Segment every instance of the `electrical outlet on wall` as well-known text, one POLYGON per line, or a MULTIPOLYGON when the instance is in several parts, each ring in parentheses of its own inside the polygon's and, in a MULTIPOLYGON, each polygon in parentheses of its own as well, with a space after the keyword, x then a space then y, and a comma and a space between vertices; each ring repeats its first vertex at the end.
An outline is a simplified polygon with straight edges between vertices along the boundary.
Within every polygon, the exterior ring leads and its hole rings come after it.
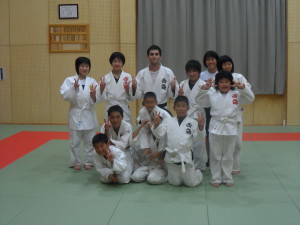
POLYGON ((5 69, 1 67, 0 68, 0 80, 5 80, 5 69))

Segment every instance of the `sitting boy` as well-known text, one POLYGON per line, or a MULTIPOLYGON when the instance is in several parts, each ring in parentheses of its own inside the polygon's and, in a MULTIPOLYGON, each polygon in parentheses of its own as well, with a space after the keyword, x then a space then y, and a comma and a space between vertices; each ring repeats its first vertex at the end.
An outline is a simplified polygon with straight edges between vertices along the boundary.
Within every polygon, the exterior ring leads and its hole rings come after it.
POLYGON ((127 164, 128 168, 131 172, 132 174, 133 166, 133 161, 131 155, 131 150, 129 145, 129 141, 132 134, 132 125, 124 120, 123 119, 123 109, 118 105, 113 105, 115 106, 111 106, 108 110, 108 121, 105 120, 105 122, 102 126, 100 131, 105 134, 108 138, 111 145, 113 145, 124 152, 126 156, 127 164))
POLYGON ((156 152, 163 150, 165 146, 165 137, 159 139, 154 137, 151 130, 152 123, 154 116, 158 115, 161 119, 161 122, 164 123, 167 119, 171 118, 168 112, 162 109, 157 106, 157 100, 155 92, 147 92, 144 96, 143 102, 143 106, 139 113, 139 117, 142 122, 132 136, 131 145, 133 147, 137 150, 137 162, 135 162, 137 168, 132 175, 131 179, 135 182, 141 182, 147 179, 147 182, 151 184, 161 184, 166 182, 167 177, 163 160, 156 160, 152 159, 156 152))
POLYGON ((104 134, 97 134, 92 138, 92 143, 95 149, 95 151, 93 155, 94 159, 94 164, 99 175, 100 181, 103 183, 121 183, 119 184, 129 183, 132 170, 128 167, 128 163, 124 152, 116 147, 111 145, 109 145, 107 136, 104 134))
POLYGON ((153 121, 152 132, 155 137, 159 139, 166 136, 166 140, 165 157, 164 159, 167 165, 168 175, 168 181, 171 185, 178 186, 183 184, 190 187, 196 186, 200 184, 202 180, 202 174, 200 170, 195 168, 193 160, 193 154, 192 150, 193 146, 193 140, 205 135, 203 127, 204 127, 204 119, 201 114, 198 115, 198 119, 197 121, 186 115, 189 109, 189 102, 187 96, 179 96, 175 99, 173 108, 177 115, 167 120, 166 123, 160 123, 161 119, 158 115, 155 116, 153 121))

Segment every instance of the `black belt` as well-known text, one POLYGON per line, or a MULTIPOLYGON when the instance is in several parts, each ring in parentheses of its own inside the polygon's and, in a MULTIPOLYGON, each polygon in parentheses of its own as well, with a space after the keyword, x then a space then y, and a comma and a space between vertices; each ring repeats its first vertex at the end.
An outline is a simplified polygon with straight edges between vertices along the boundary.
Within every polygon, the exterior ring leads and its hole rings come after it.
POLYGON ((167 106, 167 103, 162 103, 164 104, 158 104, 157 106, 161 108, 163 108, 167 106))

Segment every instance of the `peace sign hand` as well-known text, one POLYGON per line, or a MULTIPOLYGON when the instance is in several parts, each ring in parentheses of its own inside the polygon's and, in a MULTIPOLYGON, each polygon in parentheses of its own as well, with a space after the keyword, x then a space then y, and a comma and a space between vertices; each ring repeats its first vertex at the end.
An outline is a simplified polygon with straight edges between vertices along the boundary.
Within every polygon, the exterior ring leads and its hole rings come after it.
POLYGON ((156 129, 159 125, 161 121, 160 114, 160 112, 157 113, 156 112, 153 118, 154 129, 155 127, 156 129))
POLYGON ((106 78, 101 77, 100 80, 100 90, 101 94, 102 94, 106 86, 105 79, 106 78))
POLYGON ((74 78, 75 83, 74 84, 74 88, 77 89, 79 88, 79 76, 77 80, 74 78))
POLYGON ((125 90, 128 95, 129 95, 130 85, 130 81, 124 81, 123 85, 125 90))
POLYGON ((94 84, 91 84, 90 87, 90 97, 94 100, 92 101, 96 102, 96 89, 97 85, 94 86, 94 84))
POLYGON ((182 96, 184 93, 183 89, 183 85, 181 85, 180 87, 179 85, 178 96, 182 96))

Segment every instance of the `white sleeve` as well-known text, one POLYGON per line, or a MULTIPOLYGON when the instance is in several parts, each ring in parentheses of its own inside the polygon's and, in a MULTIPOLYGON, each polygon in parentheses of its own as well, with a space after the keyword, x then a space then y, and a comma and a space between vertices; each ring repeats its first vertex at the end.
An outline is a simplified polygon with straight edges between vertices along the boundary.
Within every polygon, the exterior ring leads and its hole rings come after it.
POLYGON ((64 100, 65 100, 71 103, 76 104, 77 104, 77 93, 74 87, 75 80, 73 83, 70 79, 67 78, 63 83, 60 89, 60 93, 64 100))
POLYGON ((238 74, 237 81, 238 82, 245 84, 245 88, 250 88, 251 90, 251 85, 247 80, 242 74, 238 74))
POLYGON ((165 138, 167 125, 167 122, 163 123, 159 124, 160 125, 156 128, 154 128, 154 125, 152 125, 151 130, 152 130, 152 134, 158 139, 162 139, 165 138))
POLYGON ((204 90, 200 89, 195 98, 196 103, 203 107, 207 108, 211 106, 210 103, 208 93, 209 90, 204 90))
POLYGON ((134 99, 141 99, 143 95, 143 91, 142 80, 141 81, 142 77, 142 72, 140 71, 137 75, 136 77, 137 85, 136 91, 134 97, 133 95, 134 99))
POLYGON ((254 94, 250 88, 245 88, 243 89, 236 89, 239 91, 241 95, 239 101, 239 105, 251 104, 254 100, 255 98, 254 94))
POLYGON ((120 150, 119 150, 117 154, 115 156, 114 154, 113 165, 113 172, 120 173, 124 172, 127 166, 126 157, 124 152, 120 150))
POLYGON ((105 182, 109 182, 108 177, 111 174, 113 174, 113 169, 109 168, 108 167, 101 159, 102 158, 99 158, 103 156, 100 156, 96 153, 94 153, 94 162, 96 169, 96 170, 100 175, 105 182))

